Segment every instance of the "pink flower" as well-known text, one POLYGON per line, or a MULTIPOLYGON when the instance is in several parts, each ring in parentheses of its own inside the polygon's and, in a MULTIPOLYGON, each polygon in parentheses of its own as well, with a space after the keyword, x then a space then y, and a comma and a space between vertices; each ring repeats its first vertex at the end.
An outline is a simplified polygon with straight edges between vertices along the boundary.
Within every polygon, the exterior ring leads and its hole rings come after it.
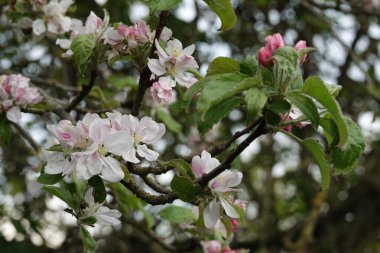
MULTIPOLYGON (((297 51, 299 51, 307 47, 306 42, 307 41, 301 40, 299 41, 298 41, 294 47, 297 51)), ((301 64, 302 63, 306 60, 307 56, 306 53, 300 60, 301 64)))
POLYGON ((267 41, 266 47, 272 52, 276 51, 277 49, 286 45, 284 40, 281 34, 277 33, 276 34, 270 35, 266 37, 266 43, 267 41))
POLYGON ((269 67, 273 65, 274 61, 271 59, 270 59, 272 52, 271 50, 266 47, 263 47, 259 49, 258 56, 257 55, 260 64, 265 67, 269 67))
POLYGON ((221 243, 217 240, 214 240, 210 241, 201 241, 202 248, 204 253, 220 253, 221 249, 221 243))
POLYGON ((174 87, 176 83, 169 77, 160 77, 158 81, 153 83, 152 87, 150 89, 153 99, 156 103, 167 103, 171 102, 174 97, 175 92, 172 88, 174 87))

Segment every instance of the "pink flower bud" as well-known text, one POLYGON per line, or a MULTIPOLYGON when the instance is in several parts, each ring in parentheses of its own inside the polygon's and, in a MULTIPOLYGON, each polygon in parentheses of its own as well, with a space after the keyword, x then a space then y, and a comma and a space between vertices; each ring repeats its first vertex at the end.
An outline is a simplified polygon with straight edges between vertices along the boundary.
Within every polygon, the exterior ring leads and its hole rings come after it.
POLYGON ((266 37, 266 41, 267 43, 266 47, 272 52, 276 51, 279 48, 285 46, 285 42, 281 34, 277 33, 266 37))
POLYGON ((265 67, 271 67, 273 64, 273 60, 270 60, 270 59, 272 52, 266 47, 262 47, 259 51, 257 57, 261 65, 265 67))
MULTIPOLYGON (((298 52, 299 51, 307 47, 306 42, 307 41, 301 40, 299 41, 298 41, 294 47, 294 50, 295 48, 298 52)), ((307 56, 306 53, 300 60, 301 64, 302 63, 306 60, 307 56)))
POLYGON ((238 220, 234 219, 230 219, 232 229, 231 227, 231 231, 234 233, 236 233, 238 231, 238 227, 239 223, 238 220))
MULTIPOLYGON (((286 117, 285 115, 281 115, 280 117, 282 121, 287 120, 291 120, 294 119, 290 116, 288 116, 286 117)), ((287 132, 291 132, 292 128, 292 125, 288 125, 284 127, 283 130, 287 132)))
POLYGON ((238 253, 238 250, 234 250, 227 246, 223 248, 222 253, 238 253))
POLYGON ((214 240, 210 241, 201 241, 202 248, 204 253, 219 253, 221 249, 221 243, 217 240, 214 240))

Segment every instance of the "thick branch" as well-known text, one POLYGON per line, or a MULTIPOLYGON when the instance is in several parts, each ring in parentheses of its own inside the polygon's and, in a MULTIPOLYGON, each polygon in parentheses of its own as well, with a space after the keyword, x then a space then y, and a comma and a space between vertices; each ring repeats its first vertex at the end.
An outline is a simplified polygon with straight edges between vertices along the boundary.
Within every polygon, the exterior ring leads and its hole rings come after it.
MULTIPOLYGON (((150 78, 152 73, 151 72, 148 66, 146 65, 142 72, 141 71, 138 89, 136 94, 134 98, 131 114, 135 116, 138 116, 140 108, 142 104, 145 92, 152 84, 153 82, 150 78)), ((158 26, 157 26, 153 42, 151 49, 149 58, 153 58, 155 50, 156 50, 155 41, 160 38, 162 31, 165 26, 166 22, 166 18, 168 17, 169 13, 168 11, 163 11, 160 13, 158 26)))
POLYGON ((155 179, 150 177, 146 175, 142 176, 141 177, 146 184, 155 191, 162 194, 168 194, 172 192, 172 191, 164 187, 158 183, 155 179))
POLYGON ((76 106, 90 93, 92 89, 95 84, 95 81, 97 77, 97 70, 93 70, 90 75, 90 80, 88 84, 82 86, 82 89, 66 108, 65 110, 68 111, 74 110, 76 106))
POLYGON ((145 175, 152 174, 158 175, 163 174, 167 172, 172 169, 171 167, 167 166, 149 167, 142 167, 134 165, 135 166, 129 166, 128 169, 130 173, 136 174, 141 176, 145 175))

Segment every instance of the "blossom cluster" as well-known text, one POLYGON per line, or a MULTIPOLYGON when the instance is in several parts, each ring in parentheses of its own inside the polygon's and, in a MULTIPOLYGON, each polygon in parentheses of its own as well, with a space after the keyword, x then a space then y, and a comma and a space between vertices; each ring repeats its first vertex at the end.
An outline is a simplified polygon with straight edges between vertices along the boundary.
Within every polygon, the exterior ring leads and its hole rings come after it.
POLYGON ((20 120, 21 116, 21 112, 20 108, 25 106, 35 104, 41 102, 42 97, 36 88, 29 86, 30 79, 23 76, 19 74, 13 74, 11 75, 4 75, 0 76, 0 111, 5 111, 7 118, 11 121, 16 123, 20 120))
POLYGON ((119 157, 128 162, 137 163, 141 162, 139 158, 144 158, 149 161, 154 161, 158 159, 159 154, 150 148, 161 139, 165 132, 165 127, 162 123, 157 123, 149 117, 145 117, 140 120, 132 115, 123 115, 116 111, 112 113, 107 113, 108 118, 101 118, 96 114, 86 114, 83 119, 74 124, 67 120, 62 120, 56 125, 49 125, 47 129, 58 139, 59 143, 51 148, 47 160, 47 164, 44 171, 49 174, 57 174, 70 175, 75 174, 77 178, 87 180, 95 175, 100 175, 106 180, 113 182, 118 182, 124 178, 124 173, 117 158, 119 157))
MULTIPOLYGON (((269 67, 273 66, 274 62, 274 61, 271 57, 274 51, 275 52, 278 48, 286 46, 286 44, 281 34, 277 33, 266 37, 266 45, 263 47, 261 47, 258 53, 257 57, 261 65, 265 67, 269 67)), ((305 48, 306 48, 306 41, 302 40, 299 40, 294 47, 297 51, 299 51, 305 48)), ((301 63, 303 63, 306 59, 307 55, 305 55, 300 59, 301 63)))

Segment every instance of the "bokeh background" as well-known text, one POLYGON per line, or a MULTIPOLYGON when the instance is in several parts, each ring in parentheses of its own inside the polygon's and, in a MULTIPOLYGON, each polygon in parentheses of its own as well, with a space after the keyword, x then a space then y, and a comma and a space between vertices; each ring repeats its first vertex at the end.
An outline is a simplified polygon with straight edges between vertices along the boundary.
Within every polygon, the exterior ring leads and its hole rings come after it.
MULTIPOLYGON (((182 4, 170 14, 167 25, 184 45, 196 44, 196 57, 204 74, 210 61, 219 56, 227 56, 240 60, 257 52, 269 34, 281 33, 288 45, 294 45, 297 40, 306 40, 308 45, 317 49, 304 64, 304 76, 319 75, 326 82, 342 85, 343 89, 338 98, 344 112, 357 122, 365 135, 367 146, 358 166, 348 175, 334 175, 329 191, 323 192, 319 190, 320 172, 308 153, 297 144, 281 134, 261 138, 250 146, 235 163, 244 173, 242 198, 249 201, 245 223, 241 225, 232 243, 233 247, 246 248, 258 253, 299 252, 322 253, 380 253, 380 56, 380 4, 367 8, 368 1, 293 0, 289 1, 254 0, 232 0, 239 21, 232 30, 227 32, 219 32, 220 22, 216 16, 201 0, 183 0, 182 4)), ((14 128, 10 144, 0 148, 0 252, 8 253, 23 252, 82 252, 82 247, 74 219, 63 211, 65 205, 60 200, 47 196, 35 180, 38 175, 40 161, 14 128)), ((52 96, 68 100, 78 88, 72 62, 60 58, 61 51, 55 44, 55 38, 35 39, 29 30, 23 30, 11 24, 7 10, 8 1, 2 0, 0 18, 0 70, 2 74, 17 72, 33 77, 34 82, 52 96)), ((181 240, 185 235, 158 217, 157 212, 163 207, 152 207, 135 198, 131 194, 126 196, 123 225, 114 229, 110 227, 96 227, 91 231, 100 237, 99 252, 166 252, 152 238, 153 230, 157 240, 182 243, 192 252, 201 251, 195 241, 181 240)), ((242 129, 246 123, 244 110, 235 110, 218 126, 201 138, 194 128, 188 126, 192 116, 183 114, 174 104, 171 110, 172 115, 182 126, 182 135, 167 134, 164 141, 157 146, 163 158, 170 159, 180 155, 190 155, 226 139, 236 131, 242 129)), ((110 12, 111 21, 131 24, 139 18, 146 20, 153 28, 157 22, 157 16, 150 16, 148 7, 142 1, 124 0, 80 0, 70 10, 69 15, 85 20, 91 10, 102 17, 102 7, 110 12)), ((104 83, 91 96, 102 97, 97 103, 88 104, 89 108, 113 108, 135 91, 138 73, 129 62, 122 62, 111 68, 102 65, 104 83)), ((55 116, 23 114, 22 126, 41 145, 48 146, 50 142, 46 129, 46 123, 57 122, 55 116)), ((168 184, 174 173, 169 173, 156 177, 161 184, 168 184)), ((308 136, 307 130, 297 134, 308 136)), ((129 103, 120 105, 127 109, 129 103)), ((111 205, 115 203, 109 195, 111 205)))

